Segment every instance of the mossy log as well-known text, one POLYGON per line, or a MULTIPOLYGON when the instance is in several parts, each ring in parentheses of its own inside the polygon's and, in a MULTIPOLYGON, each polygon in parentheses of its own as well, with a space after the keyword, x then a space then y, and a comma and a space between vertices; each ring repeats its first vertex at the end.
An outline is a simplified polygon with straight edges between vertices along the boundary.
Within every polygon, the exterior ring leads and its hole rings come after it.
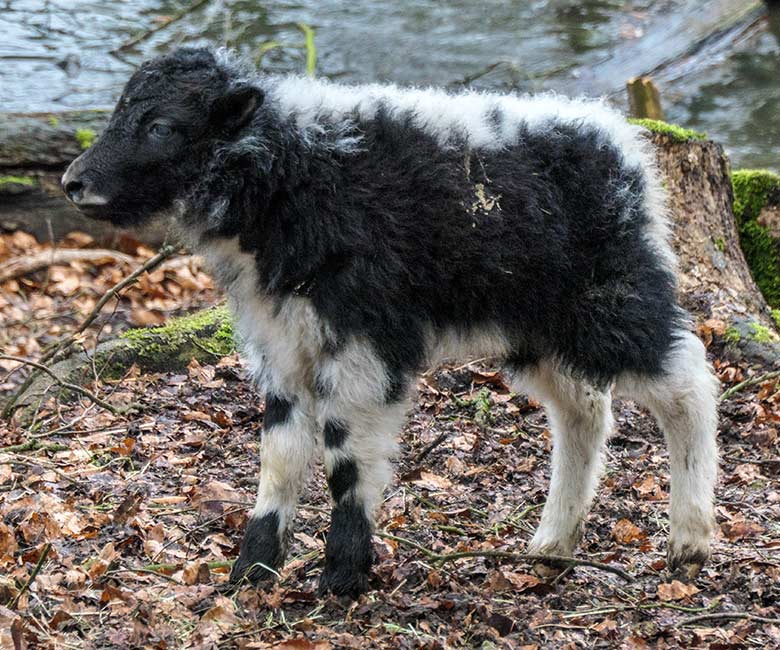
MULTIPOLYGON (((51 369, 59 379, 65 382, 81 385, 92 382, 96 374, 105 379, 120 379, 134 364, 144 372, 167 372, 184 370, 194 358, 202 363, 213 363, 235 350, 234 338, 231 317, 227 307, 223 305, 189 315, 175 318, 163 326, 128 330, 115 339, 102 343, 89 355, 81 352, 52 365, 51 369)), ((47 375, 40 375, 17 402, 15 408, 17 416, 21 422, 29 422, 42 403, 53 396, 67 399, 71 397, 64 391, 47 375)))
MULTIPOLYGON (((112 244, 121 233, 109 224, 88 219, 82 215, 66 201, 60 187, 60 179, 68 164, 93 142, 106 125, 110 113, 105 110, 85 110, 53 113, 20 114, 16 113, 0 114, 0 229, 9 230, 19 229, 32 233, 39 241, 58 240, 68 233, 77 230, 88 233, 101 243, 112 244)), ((163 242, 165 231, 157 227, 142 233, 142 241, 155 245, 163 242)))

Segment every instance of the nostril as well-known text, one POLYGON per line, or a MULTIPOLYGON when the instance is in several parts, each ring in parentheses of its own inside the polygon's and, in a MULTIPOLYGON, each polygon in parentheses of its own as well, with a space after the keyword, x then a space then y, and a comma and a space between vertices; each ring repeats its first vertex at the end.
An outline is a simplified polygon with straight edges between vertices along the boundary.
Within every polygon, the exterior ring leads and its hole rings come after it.
POLYGON ((83 198, 84 186, 82 182, 75 180, 69 181, 65 184, 64 190, 67 196, 72 202, 77 203, 83 198))

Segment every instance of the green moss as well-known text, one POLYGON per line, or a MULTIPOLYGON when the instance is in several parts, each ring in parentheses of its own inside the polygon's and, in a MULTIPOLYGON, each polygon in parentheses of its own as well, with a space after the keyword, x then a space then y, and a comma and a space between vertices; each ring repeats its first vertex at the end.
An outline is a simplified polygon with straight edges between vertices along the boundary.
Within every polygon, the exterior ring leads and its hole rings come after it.
POLYGON ((763 343, 767 344, 777 341, 777 336, 770 331, 768 327, 755 323, 751 323, 750 326, 751 333, 749 338, 759 343, 763 343))
POLYGON ((768 303, 773 307, 780 307, 780 239, 772 236, 768 230, 757 221, 770 196, 776 194, 780 195, 780 176, 765 170, 740 170, 732 173, 732 182, 734 193, 734 212, 739 230, 741 246, 753 276, 768 303))
POLYGON ((53 115, 48 117, 47 121, 50 126, 55 127, 59 126, 60 122, 58 118, 53 115))
MULTIPOLYGON (((193 358, 208 360, 225 356, 235 350, 234 332, 229 311, 224 305, 186 316, 176 318, 159 327, 132 329, 120 334, 120 339, 130 343, 133 355, 138 358, 143 366, 153 368, 166 369, 185 366, 193 358)), ((122 366, 125 354, 123 350, 115 350, 111 353, 116 354, 118 365, 122 366)))
POLYGON ((644 118, 638 119, 630 117, 629 122, 644 128, 654 133, 660 133, 671 137, 674 141, 679 142, 699 141, 708 139, 706 134, 688 129, 661 121, 644 118))
POLYGON ((733 172, 732 177, 732 184, 734 192, 734 213, 739 223, 757 218, 765 205, 770 194, 773 190, 780 189, 780 176, 767 170, 760 170, 746 169, 733 172))
POLYGON ((728 327, 724 334, 724 338, 727 342, 731 344, 735 344, 739 343, 742 337, 738 329, 734 327, 728 327))
POLYGON ((776 327, 780 328, 780 309, 772 309, 771 312, 771 317, 776 327))
POLYGON ((85 150, 92 146, 96 138, 96 133, 92 129, 86 128, 78 128, 75 133, 75 137, 78 143, 82 150, 85 150))
POLYGON ((724 252, 726 247, 725 241, 722 237, 718 237, 714 242, 715 247, 718 251, 723 252, 724 252))
POLYGON ((16 176, 0 176, 0 187, 6 185, 16 185, 31 186, 35 185, 35 179, 30 177, 16 176))

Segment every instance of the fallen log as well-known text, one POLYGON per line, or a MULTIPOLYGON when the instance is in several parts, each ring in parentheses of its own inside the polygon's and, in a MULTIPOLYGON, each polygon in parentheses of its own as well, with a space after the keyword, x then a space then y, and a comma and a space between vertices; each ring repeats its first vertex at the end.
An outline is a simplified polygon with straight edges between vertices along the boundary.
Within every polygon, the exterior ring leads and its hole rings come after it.
MULTIPOLYGON (((110 113, 106 110, 97 109, 67 112, 24 114, 14 113, 0 114, 0 230, 12 231, 19 229, 30 233, 40 241, 59 240, 69 232, 80 231, 88 233, 100 243, 110 246, 120 237, 122 232, 109 224, 91 220, 83 216, 66 201, 60 187, 60 179, 68 164, 93 142, 106 125, 110 113)), ((157 227, 141 232, 138 238, 145 243, 156 246, 165 239, 165 228, 157 227)))
POLYGON ((236 350, 229 311, 222 305, 186 316, 178 317, 159 327, 131 329, 114 339, 102 343, 91 353, 78 352, 52 365, 45 374, 40 374, 16 401, 13 409, 20 423, 29 423, 45 402, 52 397, 66 400, 78 398, 78 393, 68 389, 63 383, 81 385, 89 383, 97 376, 108 380, 121 378, 134 365, 146 372, 184 371, 193 358, 203 363, 212 363, 236 350))

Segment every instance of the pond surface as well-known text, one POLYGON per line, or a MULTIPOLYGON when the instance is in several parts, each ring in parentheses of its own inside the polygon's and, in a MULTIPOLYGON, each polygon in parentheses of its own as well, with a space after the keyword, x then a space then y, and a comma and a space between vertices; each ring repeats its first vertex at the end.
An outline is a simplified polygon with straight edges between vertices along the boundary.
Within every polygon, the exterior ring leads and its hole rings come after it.
POLYGON ((0 0, 0 111, 44 111, 112 105, 132 68, 145 58, 180 44, 226 43, 258 58, 263 44, 273 40, 283 44, 263 55, 262 65, 275 71, 304 70, 303 34, 295 24, 302 21, 316 28, 317 74, 346 81, 385 81, 456 86, 468 79, 474 87, 537 91, 551 89, 569 94, 606 95, 624 109, 626 78, 654 69, 668 119, 705 132, 725 145, 735 166, 780 168, 780 16, 765 17, 761 2, 733 0, 545 0, 417 0, 301 0, 297 2, 260 2, 253 0, 169 1, 0 0), (154 28, 193 4, 198 7, 135 46, 115 55, 110 52, 140 33, 154 28))

